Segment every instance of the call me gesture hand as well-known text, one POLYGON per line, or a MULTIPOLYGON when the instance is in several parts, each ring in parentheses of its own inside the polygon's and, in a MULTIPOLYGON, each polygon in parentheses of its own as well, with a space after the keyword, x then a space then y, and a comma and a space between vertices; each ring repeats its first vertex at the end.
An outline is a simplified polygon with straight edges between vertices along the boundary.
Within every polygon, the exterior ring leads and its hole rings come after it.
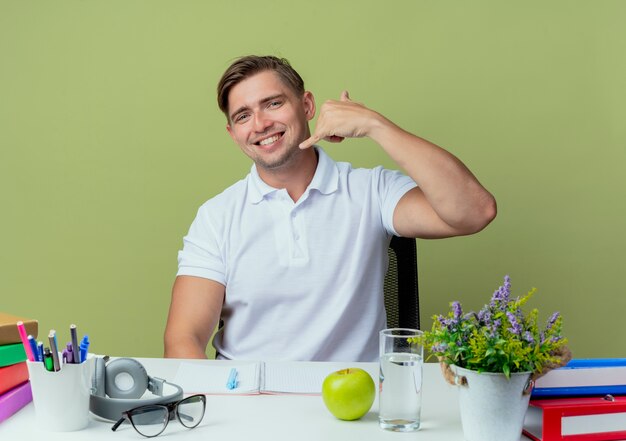
POLYGON ((321 108, 314 133, 298 146, 302 149, 306 149, 323 139, 329 142, 340 142, 347 138, 357 138, 370 136, 371 130, 382 116, 364 106, 363 104, 352 101, 349 96, 348 91, 343 91, 339 101, 335 100, 329 100, 325 102, 321 108))

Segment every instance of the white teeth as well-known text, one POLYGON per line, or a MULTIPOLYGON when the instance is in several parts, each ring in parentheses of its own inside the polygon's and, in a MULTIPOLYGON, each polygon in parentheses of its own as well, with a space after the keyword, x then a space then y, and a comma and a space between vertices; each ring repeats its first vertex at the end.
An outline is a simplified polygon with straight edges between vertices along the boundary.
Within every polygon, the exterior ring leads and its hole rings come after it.
POLYGON ((280 135, 275 135, 273 136, 265 139, 259 142, 259 145, 263 146, 268 145, 276 141, 280 138, 280 135))

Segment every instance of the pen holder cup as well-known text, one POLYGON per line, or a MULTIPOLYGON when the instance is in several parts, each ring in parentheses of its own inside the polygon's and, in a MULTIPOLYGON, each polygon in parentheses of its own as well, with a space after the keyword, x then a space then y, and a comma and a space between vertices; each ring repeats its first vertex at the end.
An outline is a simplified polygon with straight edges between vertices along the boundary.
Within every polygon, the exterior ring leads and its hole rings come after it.
POLYGON ((94 370, 94 357, 90 354, 85 362, 78 364, 63 364, 58 372, 46 370, 43 363, 27 361, 37 425, 44 430, 58 432, 66 432, 84 429, 89 424, 89 401, 94 370))

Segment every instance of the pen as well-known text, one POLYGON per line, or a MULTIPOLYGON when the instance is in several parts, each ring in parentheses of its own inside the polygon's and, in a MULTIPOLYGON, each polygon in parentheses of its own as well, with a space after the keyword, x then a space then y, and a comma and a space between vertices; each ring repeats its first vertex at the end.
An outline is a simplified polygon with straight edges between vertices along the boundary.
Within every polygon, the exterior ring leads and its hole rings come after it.
POLYGON ((53 361, 51 353, 49 348, 45 348, 43 358, 44 366, 47 371, 54 371, 53 361))
POLYGON ((226 386, 229 390, 235 389, 238 386, 237 377, 238 374, 236 369, 232 368, 229 375, 226 386))
POLYGON ((35 361, 34 355, 31 348, 30 344, 29 344, 25 328, 23 321, 18 321, 17 324, 18 331, 27 357, 29 361, 35 361))
POLYGON ((37 357, 37 361, 43 362, 44 360, 44 347, 43 342, 39 341, 37 345, 38 352, 37 357))
POLYGON ((30 347, 33 354, 33 360, 31 361, 39 361, 37 355, 38 354, 37 343, 33 336, 32 335, 28 335, 27 339, 30 347))
POLYGON ((82 340, 80 344, 80 352, 75 356, 77 357, 76 362, 80 363, 84 362, 87 358, 88 350, 88 348, 90 344, 89 340, 88 335, 84 335, 82 340))
POLYGON ((54 330, 51 330, 48 337, 50 345, 50 349, 52 356, 53 363, 54 369, 55 372, 60 370, 60 366, 58 350, 55 337, 56 337, 55 332, 54 330))
MULTIPOLYGON (((80 353, 80 352, 77 335, 77 328, 75 324, 71 324, 70 326, 71 342, 72 351, 74 355, 76 355, 80 353)), ((80 358, 75 356, 73 361, 70 363, 80 363, 80 358)), ((69 346, 68 349, 69 351, 69 346)))

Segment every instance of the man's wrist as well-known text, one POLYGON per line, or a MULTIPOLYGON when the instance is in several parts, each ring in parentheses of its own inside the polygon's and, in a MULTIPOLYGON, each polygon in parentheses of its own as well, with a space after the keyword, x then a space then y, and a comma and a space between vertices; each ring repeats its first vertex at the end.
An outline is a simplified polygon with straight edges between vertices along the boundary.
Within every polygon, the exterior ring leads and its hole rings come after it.
POLYGON ((385 134, 390 130, 397 126, 381 114, 372 110, 372 117, 366 135, 368 137, 379 144, 383 143, 385 138, 385 134))

